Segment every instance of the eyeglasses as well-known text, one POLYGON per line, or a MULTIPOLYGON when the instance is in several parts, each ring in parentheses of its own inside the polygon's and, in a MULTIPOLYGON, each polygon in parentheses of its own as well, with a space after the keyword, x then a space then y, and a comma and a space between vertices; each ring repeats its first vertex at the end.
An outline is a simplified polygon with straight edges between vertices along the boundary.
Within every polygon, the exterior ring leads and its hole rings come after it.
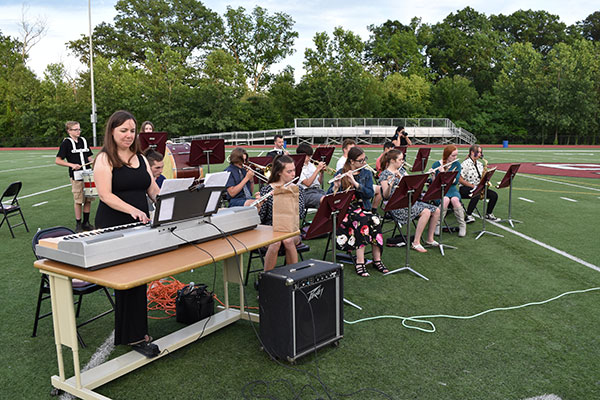
POLYGON ((79 128, 75 129, 68 129, 71 131, 81 131, 81 129, 79 128))
POLYGON ((368 161, 368 157, 366 155, 364 158, 356 159, 355 161, 358 163, 364 163, 368 161))

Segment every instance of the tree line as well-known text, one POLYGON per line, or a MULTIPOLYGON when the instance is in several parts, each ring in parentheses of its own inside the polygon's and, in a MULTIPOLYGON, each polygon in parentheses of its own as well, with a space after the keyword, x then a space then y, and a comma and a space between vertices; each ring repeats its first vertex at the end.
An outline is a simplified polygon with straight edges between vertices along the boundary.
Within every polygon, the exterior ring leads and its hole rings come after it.
MULTIPOLYGON (((404 118, 443 117, 474 133, 482 144, 509 140, 514 143, 551 144, 597 144, 600 140, 600 10, 569 27, 547 11, 520 10, 510 15, 486 15, 468 7, 449 14, 441 23, 426 24, 416 17, 407 25, 391 19, 380 25, 368 25, 370 35, 367 40, 342 27, 315 34, 312 45, 304 53, 304 73, 296 83, 292 66, 274 73, 274 66, 293 53, 297 34, 292 16, 257 6, 252 10, 228 7, 224 15, 219 15, 196 0, 119 0, 114 23, 101 23, 93 29, 95 91, 100 137, 103 123, 115 109, 130 109, 139 120, 151 120, 157 129, 178 136, 241 130, 257 130, 293 127, 294 118, 319 118, 368 117, 404 118)), ((89 69, 71 77, 62 64, 49 64, 40 79, 28 67, 23 41, 0 34, 0 146, 57 146, 64 134, 64 121, 80 120, 85 136, 91 136, 91 98, 89 69)), ((65 44, 87 66, 89 59, 89 37, 83 35, 65 44)))

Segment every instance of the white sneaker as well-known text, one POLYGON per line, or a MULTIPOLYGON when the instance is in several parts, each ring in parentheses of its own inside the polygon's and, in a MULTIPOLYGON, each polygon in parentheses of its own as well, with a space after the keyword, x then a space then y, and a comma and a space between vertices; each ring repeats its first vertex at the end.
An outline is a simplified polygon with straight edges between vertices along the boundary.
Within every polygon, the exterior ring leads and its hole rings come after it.
POLYGON ((500 218, 495 217, 492 213, 488 213, 487 215, 486 213, 486 219, 493 221, 500 221, 500 218))
POLYGON ((465 220, 466 223, 469 224, 475 222, 475 218, 471 215, 466 215, 465 220))

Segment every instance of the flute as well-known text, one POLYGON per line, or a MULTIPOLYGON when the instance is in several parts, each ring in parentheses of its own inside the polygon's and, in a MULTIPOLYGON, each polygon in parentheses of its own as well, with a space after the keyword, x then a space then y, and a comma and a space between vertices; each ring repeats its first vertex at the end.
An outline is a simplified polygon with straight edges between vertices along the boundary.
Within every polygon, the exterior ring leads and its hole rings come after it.
POLYGON ((336 176, 328 181, 329 185, 330 184, 339 180, 340 180, 347 175, 349 175, 362 169, 367 167, 368 164, 366 164, 354 170, 351 170, 336 176))
MULTIPOLYGON (((265 200, 274 193, 274 189, 249 204, 249 206, 254 206, 265 200)), ((299 179, 299 177, 295 177, 293 180, 283 185, 283 187, 287 187, 292 184, 299 179)))
POLYGON ((454 163, 454 161, 450 162, 449 162, 443 165, 441 165, 435 168, 436 169, 432 168, 427 172, 430 174, 437 171, 438 170, 442 169, 454 163))

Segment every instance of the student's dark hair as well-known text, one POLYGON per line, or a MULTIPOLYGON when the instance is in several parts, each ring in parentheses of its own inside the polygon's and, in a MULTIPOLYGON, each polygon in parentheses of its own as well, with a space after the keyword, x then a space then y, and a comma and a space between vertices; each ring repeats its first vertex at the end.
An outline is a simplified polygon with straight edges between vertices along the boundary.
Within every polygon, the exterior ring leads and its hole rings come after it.
POLYGON ((140 129, 140 131, 138 132, 143 133, 145 131, 145 127, 148 125, 150 125, 152 128, 152 132, 155 129, 153 123, 150 121, 145 121, 141 124, 140 129))
POLYGON ((470 146, 468 156, 467 154, 467 158, 473 153, 474 153, 480 149, 481 147, 482 146, 478 144, 474 144, 470 146))
POLYGON ((345 139, 342 143, 342 149, 344 149, 351 145, 356 145, 356 142, 352 139, 345 139))
POLYGON ((283 139, 283 135, 279 134, 275 134, 277 135, 274 135, 274 141, 280 138, 283 139))
POLYGON ((148 159, 149 163, 151 166, 155 164, 157 162, 163 161, 164 156, 160 153, 153 149, 149 148, 144 152, 144 156, 148 159))
POLYGON ((130 112, 124 110, 120 110, 113 113, 109 118, 106 124, 105 129, 104 143, 100 152, 106 153, 110 165, 114 168, 119 168, 126 164, 129 164, 132 158, 136 155, 141 153, 141 150, 137 131, 134 140, 129 148, 133 154, 129 160, 123 161, 119 158, 117 146, 113 136, 113 131, 119 126, 123 125, 126 121, 131 120, 137 125, 137 122, 135 118, 130 112))
POLYGON ((267 183, 271 183, 279 181, 281 174, 284 169, 286 164, 292 163, 293 164, 294 162, 292 158, 286 155, 281 155, 275 157, 272 162, 271 174, 267 183))
POLYGON ((238 148, 233 149, 231 153, 229 158, 230 160, 230 164, 243 163, 244 161, 244 155, 248 155, 245 149, 241 147, 236 147, 238 148))
MULTIPOLYGON (((360 156, 364 154, 364 151, 360 147, 356 146, 349 149, 348 156, 344 165, 342 169, 342 173, 346 173, 352 169, 351 165, 351 161, 356 161, 360 156)), ((350 179, 345 176, 342 180, 342 187, 344 190, 352 186, 350 179)))
POLYGON ((296 149, 296 154, 303 154, 311 156, 313 155, 313 150, 311 146, 309 144, 305 143, 300 143, 296 149))
POLYGON ((402 151, 395 149, 393 149, 383 155, 381 162, 381 166, 382 170, 386 169, 389 165, 390 161, 396 159, 399 155, 403 155, 402 151))
POLYGON ((384 151, 390 148, 394 148, 395 146, 393 142, 388 140, 384 143, 383 148, 384 151))
POLYGON ((405 127, 403 126, 398 126, 395 132, 396 133, 398 133, 402 131, 405 127))

